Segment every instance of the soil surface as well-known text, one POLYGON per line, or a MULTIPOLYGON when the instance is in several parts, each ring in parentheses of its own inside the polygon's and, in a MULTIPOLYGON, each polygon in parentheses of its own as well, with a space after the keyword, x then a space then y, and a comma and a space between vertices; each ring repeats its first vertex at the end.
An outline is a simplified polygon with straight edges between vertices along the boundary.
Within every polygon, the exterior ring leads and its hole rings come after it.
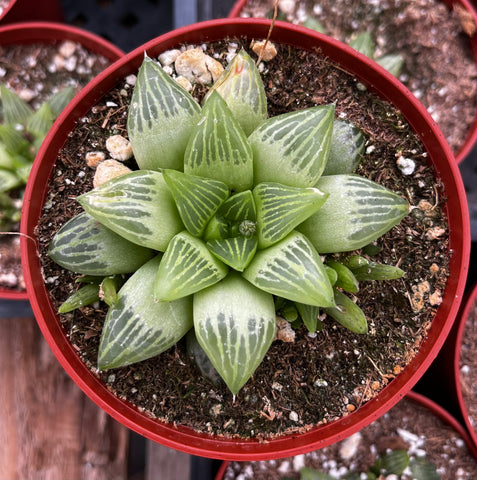
MULTIPOLYGON (((279 2, 283 9, 280 17, 294 23, 303 23, 308 17, 318 20, 325 29, 326 34, 349 44, 354 34, 368 31, 372 34, 377 46, 375 58, 385 54, 398 53, 404 57, 404 65, 399 78, 416 96, 428 110, 439 125, 455 154, 461 148, 476 116, 477 102, 477 68, 468 37, 475 34, 476 27, 471 16, 461 7, 456 6, 451 12, 441 0, 335 0, 297 0, 292 2, 284 0, 279 2)), ((242 16, 262 17, 271 15, 274 0, 249 0, 242 12, 242 16)))
POLYGON ((462 337, 459 367, 460 365, 460 377, 462 393, 468 416, 469 422, 477 433, 477 379, 475 373, 477 370, 477 359, 475 354, 475 350, 477 343, 477 304, 475 301, 467 318, 462 337))
MULTIPOLYGON (((286 45, 277 45, 278 55, 263 67, 263 76, 271 116, 320 104, 335 103, 337 116, 351 120, 363 130, 367 138, 366 154, 359 172, 406 197, 413 208, 412 213, 377 243, 380 249, 374 260, 400 266, 406 273, 404 278, 389 282, 362 282, 356 299, 368 318, 369 333, 360 337, 323 316, 324 329, 316 335, 309 335, 304 328, 297 330, 294 343, 274 342, 261 365, 235 399, 223 384, 214 385, 200 375, 185 351, 183 342, 158 356, 138 364, 109 371, 98 372, 96 366, 99 341, 106 309, 102 304, 84 308, 60 317, 67 335, 82 359, 110 390, 121 398, 129 400, 148 415, 166 422, 188 425, 197 430, 222 435, 267 438, 308 429, 314 425, 348 415, 374 396, 403 370, 416 353, 430 326, 445 289, 449 258, 447 222, 442 210, 445 195, 441 183, 427 163, 422 144, 395 109, 372 94, 351 76, 316 54, 297 50, 286 45), (401 156, 412 158, 417 166, 411 175, 404 175, 395 164, 401 156)), ((55 309, 76 289, 75 276, 54 264, 46 254, 51 237, 70 217, 82 211, 74 197, 92 188, 93 170, 87 167, 84 158, 88 151, 105 150, 105 139, 113 134, 127 135, 126 126, 128 103, 132 89, 130 80, 121 82, 79 122, 59 156, 49 187, 49 192, 37 232, 45 280, 55 309)), ((235 39, 227 43, 207 45, 209 53, 225 64, 229 49, 243 46, 248 49, 250 39, 235 39)), ((192 93, 199 101, 207 90, 204 86, 196 85, 192 93)))
MULTIPOLYGON (((0 45, 0 82, 15 92, 36 109, 53 94, 67 86, 73 86, 78 90, 110 64, 109 60, 86 49, 79 43, 68 41, 52 44, 6 45, 0 45)), ((20 258, 19 239, 14 235, 0 235, 0 288, 12 290, 25 290, 20 258)), ((22 197, 23 191, 16 191, 11 194, 17 198, 22 197)), ((15 225, 12 231, 19 232, 19 225, 15 225)))
MULTIPOLYGON (((254 462, 230 462, 222 480, 263 480, 300 479, 299 469, 303 467, 309 467, 339 478, 344 478, 348 472, 362 473, 367 472, 377 459, 391 450, 405 450, 411 458, 424 457, 435 466, 442 480, 468 480, 475 479, 477 475, 477 462, 472 456, 461 436, 448 424, 436 416, 428 409, 408 399, 404 399, 383 416, 351 437, 325 448, 303 455, 277 460, 254 462)), ((407 471, 401 477, 392 477, 396 480, 412 480, 413 476, 407 471)))

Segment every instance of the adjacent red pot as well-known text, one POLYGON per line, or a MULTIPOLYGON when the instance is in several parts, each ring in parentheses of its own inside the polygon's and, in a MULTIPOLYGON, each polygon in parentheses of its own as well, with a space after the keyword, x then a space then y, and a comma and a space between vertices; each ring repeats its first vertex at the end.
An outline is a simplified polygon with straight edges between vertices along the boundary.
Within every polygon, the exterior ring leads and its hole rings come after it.
MULTIPOLYGON (((59 43, 66 40, 71 40, 77 42, 90 51, 96 54, 101 55, 113 62, 122 57, 124 52, 111 43, 100 37, 87 31, 74 27, 68 25, 50 22, 24 22, 0 27, 0 45, 5 46, 19 44, 30 44, 34 43, 47 44, 52 44, 59 43)), ((4 288, 0 288, 0 298, 8 299, 25 300, 29 298, 27 292, 4 288)))
MULTIPOLYGON (((412 391, 410 391, 406 396, 407 399, 427 409, 428 410, 439 419, 450 427, 463 439, 467 446, 474 456, 476 455, 476 449, 467 431, 457 419, 441 406, 427 397, 412 391)), ((230 462, 225 460, 220 466, 214 480, 223 480, 228 466, 230 462)))
MULTIPOLYGON (((455 155, 456 161, 459 163, 464 160, 471 151, 477 140, 477 111, 474 120, 470 127, 465 140, 463 144, 455 155)), ((460 5, 466 9, 469 12, 473 19, 474 24, 477 25, 477 13, 475 8, 469 0, 442 0, 449 8, 456 4, 460 5)), ((228 17, 231 18, 240 17, 243 9, 251 0, 238 0, 234 5, 231 10, 228 17)), ((474 34, 469 40, 470 48, 471 48, 477 64, 477 34, 474 34)), ((474 6, 476 2, 474 1, 474 6)))
POLYGON ((44 0, 40 1, 36 0, 11 0, 0 16, 0 23, 3 24, 18 22, 33 21, 43 21, 62 22, 64 19, 63 12, 59 0, 44 0))
POLYGON ((381 97, 390 101, 397 107, 420 137, 428 152, 428 157, 445 186, 447 204, 443 207, 449 221, 451 257, 448 283, 440 306, 428 335, 415 358, 404 371, 373 399, 345 418, 314 428, 303 434, 285 436, 262 443, 253 439, 232 439, 197 433, 189 428, 162 423, 147 416, 132 405, 118 398, 106 388, 83 363, 70 343, 53 308, 41 274, 41 267, 36 248, 35 231, 47 192, 47 184, 59 151, 78 120, 112 88, 116 86, 118 79, 137 72, 146 50, 151 57, 184 43, 199 44, 228 37, 245 35, 251 38, 265 38, 270 28, 270 20, 221 19, 184 27, 159 37, 128 54, 107 69, 94 80, 72 101, 53 126, 35 161, 25 195, 21 226, 22 235, 21 242, 22 261, 28 293, 35 315, 44 335, 58 359, 75 382, 100 406, 116 419, 137 432, 161 444, 195 455, 221 459, 253 460, 291 456, 313 450, 335 442, 352 434, 382 415, 407 393, 422 375, 439 351, 453 323, 463 294, 468 267, 470 247, 470 229, 465 192, 455 160, 442 134, 428 113, 396 79, 374 63, 347 46, 335 40, 304 28, 277 21, 270 38, 277 43, 287 43, 303 49, 318 51, 351 73, 381 97))

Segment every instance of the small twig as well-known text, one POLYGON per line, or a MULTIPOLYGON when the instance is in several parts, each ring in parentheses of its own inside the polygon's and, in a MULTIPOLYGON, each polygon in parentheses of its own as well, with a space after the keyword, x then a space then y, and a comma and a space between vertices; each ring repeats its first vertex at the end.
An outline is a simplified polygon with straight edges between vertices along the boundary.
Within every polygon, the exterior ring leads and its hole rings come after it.
POLYGON ((263 45, 256 63, 257 67, 259 65, 263 57, 265 49, 268 43, 271 36, 272 30, 273 32, 274 25, 278 15, 278 0, 275 0, 274 7, 274 12, 271 24, 265 41, 263 45))

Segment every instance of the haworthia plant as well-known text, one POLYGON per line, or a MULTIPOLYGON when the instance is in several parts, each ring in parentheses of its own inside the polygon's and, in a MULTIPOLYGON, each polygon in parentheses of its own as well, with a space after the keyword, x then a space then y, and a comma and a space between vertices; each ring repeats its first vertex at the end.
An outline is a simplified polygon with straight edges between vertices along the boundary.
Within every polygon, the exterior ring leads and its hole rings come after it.
MULTIPOLYGON (((403 272, 396 267, 383 265, 365 258, 363 251, 349 256, 331 255, 341 251, 362 248, 398 223, 408 212, 407 202, 402 197, 371 181, 351 173, 363 156, 364 135, 353 125, 335 119, 334 105, 323 105, 266 119, 265 91, 255 62, 242 50, 206 96, 202 107, 152 59, 146 57, 139 73, 129 110, 128 129, 139 170, 122 175, 77 198, 87 213, 78 215, 55 235, 49 252, 54 260, 67 268, 86 275, 83 295, 66 300, 62 312, 83 304, 88 298, 95 302, 97 290, 109 309, 101 340, 98 365, 101 369, 123 366, 157 355, 175 343, 194 325, 189 342, 202 371, 217 384, 210 362, 234 395, 249 381, 275 337, 277 311, 295 326, 303 323, 311 333, 322 330, 322 314, 335 319, 341 326, 362 335, 368 330, 365 312, 344 291, 359 296, 359 281, 398 278, 403 272), (134 273, 129 279, 108 276, 117 273, 134 273), (127 280, 118 293, 118 281, 127 280)), ((12 134, 10 143, 18 141, 12 134)))
POLYGON ((36 110, 14 92, 5 86, 0 84, 0 205, 1 209, 0 220, 0 231, 10 230, 20 219, 23 192, 36 154, 56 118, 73 97, 74 93, 74 87, 66 87, 54 94, 36 110), (11 190, 16 190, 13 195, 11 190))

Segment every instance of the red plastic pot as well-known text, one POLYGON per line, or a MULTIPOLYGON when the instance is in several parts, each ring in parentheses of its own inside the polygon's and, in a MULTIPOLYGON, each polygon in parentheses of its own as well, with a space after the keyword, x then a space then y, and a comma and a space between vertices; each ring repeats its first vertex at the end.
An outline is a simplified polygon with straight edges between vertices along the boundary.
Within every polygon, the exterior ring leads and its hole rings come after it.
POLYGON ((452 338, 449 338, 452 342, 450 349, 453 370, 451 373, 452 382, 451 386, 455 393, 456 401, 462 415, 464 422, 474 446, 477 450, 477 432, 470 422, 468 412, 467 405, 463 395, 461 379, 461 350, 465 332, 467 321, 473 310, 477 308, 477 285, 475 285, 467 297, 459 315, 458 323, 455 325, 452 338))
POLYGON ((162 423, 148 417, 132 405, 118 398, 106 388, 83 363, 71 345, 53 308, 43 280, 34 235, 47 191, 46 187, 59 151, 78 120, 112 88, 117 84, 118 79, 137 72, 146 51, 151 57, 184 43, 199 44, 228 37, 245 35, 251 38, 265 38, 270 28, 270 20, 221 19, 184 27, 153 40, 128 54, 107 69, 89 84, 64 111, 52 128, 35 161, 26 191, 21 226, 22 235, 21 242, 22 264, 32 307, 43 333, 56 356, 73 379, 93 400, 116 419, 137 432, 163 445, 195 455, 223 459, 262 459, 296 455, 328 445, 352 434, 382 415, 407 393, 422 375, 439 351, 453 323, 463 294, 469 261, 470 245, 470 229, 465 192, 455 160, 442 134, 428 113, 398 81, 383 69, 354 50, 333 39, 287 23, 276 22, 271 38, 274 42, 290 44, 300 48, 318 51, 348 71, 381 97, 391 101, 401 112, 420 137, 428 152, 428 157, 445 186, 447 202, 444 208, 447 215, 451 234, 450 247, 453 253, 450 262, 449 280, 440 306, 426 340, 409 366, 376 397, 345 418, 314 428, 303 434, 286 436, 262 443, 256 440, 228 439, 197 433, 189 428, 162 423))
MULTIPOLYGON (((77 42, 93 53, 101 55, 113 62, 122 57, 124 52, 111 43, 100 37, 87 31, 74 27, 68 25, 50 22, 27 22, 8 25, 0 26, 0 45, 5 46, 19 44, 29 44, 33 43, 48 44, 53 44, 68 40, 77 42)), ((27 292, 4 288, 0 288, 0 298, 18 300, 25 300, 29 298, 27 292)))
POLYGON ((0 16, 0 23, 2 24, 31 21, 43 21, 60 22, 64 21, 63 11, 59 0, 44 0, 40 1, 36 0, 11 0, 0 16))
MULTIPOLYGON (((455 155, 457 163, 463 161, 470 152, 477 141, 477 111, 474 120, 470 127, 465 140, 463 144, 455 155)), ((475 24, 477 25, 477 16, 476 7, 468 0, 442 0, 450 9, 454 4, 458 4, 465 8, 471 15, 475 24)), ((244 6, 249 3, 250 0, 238 0, 234 5, 229 13, 228 18, 240 17, 244 6)), ((477 64, 477 34, 474 34, 469 40, 470 46, 477 64)), ((476 4, 476 0, 474 0, 474 5, 476 4)))
MULTIPOLYGON (((476 452, 475 447, 467 431, 457 419, 441 406, 427 397, 413 391, 410 391, 406 396, 407 399, 429 410, 435 416, 454 430, 464 441, 469 449, 475 457, 476 452)), ((220 466, 215 477, 215 480, 223 480, 225 473, 230 462, 225 460, 220 466)))

